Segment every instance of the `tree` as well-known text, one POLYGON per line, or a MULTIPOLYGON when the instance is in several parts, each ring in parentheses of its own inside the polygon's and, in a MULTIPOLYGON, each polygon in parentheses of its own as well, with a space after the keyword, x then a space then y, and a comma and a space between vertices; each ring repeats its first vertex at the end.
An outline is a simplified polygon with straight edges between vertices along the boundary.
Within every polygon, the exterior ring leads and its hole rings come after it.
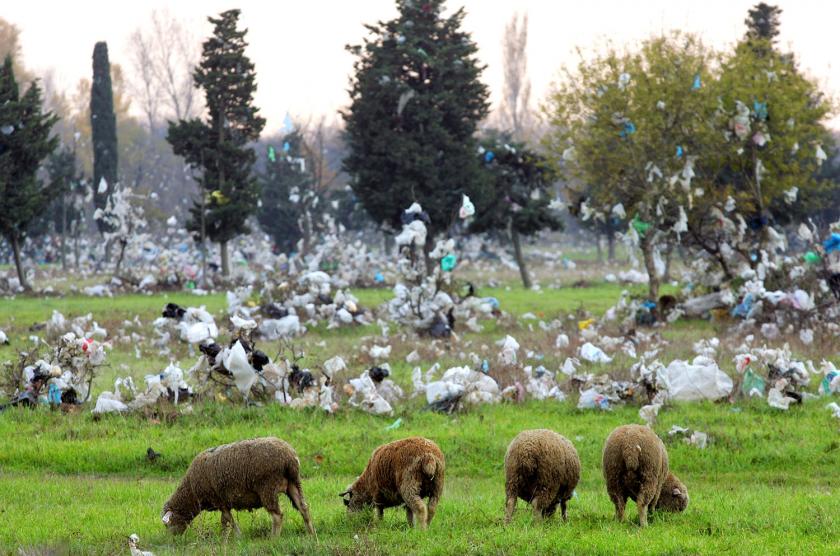
POLYGON ((548 102, 552 129, 545 139, 545 145, 555 163, 570 181, 581 185, 586 200, 581 207, 582 218, 604 223, 613 217, 633 219, 629 233, 638 240, 649 277, 649 297, 657 300, 660 278, 657 269, 660 249, 684 231, 684 214, 696 195, 691 180, 705 160, 700 156, 722 141, 722 134, 709 125, 717 108, 716 99, 709 85, 712 56, 697 37, 676 33, 646 40, 637 52, 620 53, 612 49, 592 60, 582 60, 574 72, 569 72, 548 102))
POLYGON ((724 140, 705 156, 706 164, 697 177, 704 185, 704 195, 689 213, 689 239, 718 261, 726 279, 734 277, 736 265, 754 268, 763 261, 756 255, 774 239, 773 225, 806 220, 816 209, 814 202, 827 195, 828 180, 819 179, 817 174, 830 139, 824 123, 831 109, 816 84, 799 73, 793 55, 777 52, 767 39, 744 40, 721 61, 719 77, 715 84, 720 106, 712 121, 724 140), (726 223, 740 220, 747 225, 738 227, 726 223))
POLYGON ((772 45, 779 34, 780 18, 783 10, 776 6, 760 2, 752 8, 748 10, 748 16, 744 22, 747 27, 747 31, 745 37, 747 41, 768 41, 772 45))
POLYGON ((177 120, 188 119, 194 116, 199 106, 193 79, 190 69, 196 65, 199 57, 198 44, 184 24, 166 11, 153 11, 150 19, 144 27, 138 27, 132 34, 129 41, 129 49, 133 71, 130 79, 135 97, 139 98, 150 129, 157 125, 160 115, 173 117, 177 120))
POLYGON ((261 226, 272 238, 276 246, 286 253, 293 251, 302 236, 301 227, 301 196, 306 195, 311 191, 312 175, 301 152, 303 139, 299 130, 296 129, 284 136, 281 141, 282 147, 278 150, 273 146, 269 145, 265 173, 262 179, 261 206, 258 217, 261 226))
POLYGON ((51 205, 52 212, 51 217, 55 231, 59 235, 60 243, 60 256, 62 269, 66 270, 67 266, 66 257, 66 237, 75 237, 74 232, 80 228, 80 222, 84 216, 82 208, 77 206, 74 200, 80 188, 84 188, 82 175, 78 172, 77 167, 75 152, 63 147, 49 155, 46 165, 49 177, 51 190, 55 196, 51 205))
POLYGON ((471 231, 506 230, 511 240, 524 287, 530 288, 532 284, 521 248, 521 236, 530 236, 544 229, 560 230, 562 224, 556 211, 552 209, 550 189, 556 175, 548 160, 522 143, 512 142, 508 136, 484 140, 480 157, 486 169, 492 176, 492 195, 477 207, 475 218, 470 226, 471 231))
POLYGON ((213 35, 203 43, 201 60, 193 75, 196 86, 204 90, 209 119, 206 123, 197 118, 170 122, 167 138, 176 154, 184 157, 188 164, 201 169, 202 175, 199 181, 204 192, 202 201, 194 203, 188 228, 203 239, 205 235, 220 245, 223 276, 229 274, 227 243, 236 236, 249 231, 245 220, 256 211, 260 188, 252 174, 252 167, 256 159, 255 152, 246 145, 258 139, 265 122, 252 102, 256 87, 256 76, 253 64, 245 54, 247 30, 237 30, 239 10, 224 11, 218 18, 208 18, 214 27, 213 35))
POLYGON ((523 15, 514 14, 506 26, 502 44, 503 50, 503 66, 504 78, 501 110, 503 129, 511 129, 514 139, 521 140, 523 132, 528 126, 531 85, 527 75, 527 54, 528 18, 527 14, 523 15))
MULTIPOLYGON (((474 136, 477 125, 488 113, 488 88, 478 80, 483 68, 476 59, 477 46, 461 28, 465 13, 461 8, 449 17, 442 16, 443 0, 414 1, 398 0, 398 18, 366 26, 370 34, 362 45, 346 47, 357 57, 350 89, 351 105, 343 115, 346 123, 346 138, 350 152, 343 165, 349 174, 354 192, 374 221, 394 230, 400 229, 403 210, 414 201, 419 202, 431 218, 430 237, 447 229, 456 216, 462 193, 477 200, 485 196, 487 187, 476 154, 477 145, 474 136)), ((427 252, 434 242, 427 241, 427 252)))
MULTIPOLYGON (((93 55, 93 78, 90 97, 90 117, 94 159, 93 160, 93 172, 94 204, 97 209, 104 209, 118 179, 118 152, 116 120, 114 109, 114 98, 111 80, 111 70, 106 42, 99 42, 95 44, 93 55)), ((100 232, 106 232, 104 221, 96 220, 100 232)))
POLYGON ((0 196, 3 200, 3 209, 0 213, 0 231, 12 247, 16 268, 21 286, 28 290, 29 286, 21 261, 20 245, 30 222, 43 212, 53 199, 53 192, 49 186, 44 188, 36 176, 42 160, 56 148, 59 139, 51 136, 51 129, 57 120, 51 113, 43 113, 41 92, 36 82, 32 82, 22 98, 15 78, 12 56, 6 56, 0 75, 0 196))

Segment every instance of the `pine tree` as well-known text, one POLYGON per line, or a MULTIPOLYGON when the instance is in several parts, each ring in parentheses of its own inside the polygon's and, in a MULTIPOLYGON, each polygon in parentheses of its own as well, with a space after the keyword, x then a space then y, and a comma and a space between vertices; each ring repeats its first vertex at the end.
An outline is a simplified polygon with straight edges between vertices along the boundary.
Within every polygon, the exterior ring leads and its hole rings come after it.
POLYGON ((302 237, 300 222, 301 216, 301 195, 306 194, 312 185, 312 175, 302 153, 302 138, 299 130, 294 130, 282 137, 282 146, 279 150, 269 145, 265 174, 262 178, 261 205, 258 217, 261 226, 272 238, 277 248, 286 253, 294 251, 298 242, 302 237))
POLYGON ((470 227, 471 231, 478 232, 497 230, 507 230, 511 240, 524 287, 530 288, 532 284, 521 248, 521 236, 530 236, 544 229, 558 230, 563 226, 557 212, 551 208, 550 188, 557 175, 547 159, 521 143, 511 141, 509 137, 503 136, 483 141, 479 155, 484 167, 492 176, 492 194, 476 205, 477 209, 475 217, 470 227))
POLYGON ((476 59, 477 46, 461 28, 465 12, 461 9, 447 18, 442 15, 444 0, 398 0, 399 17, 367 27, 371 34, 362 45, 347 48, 358 57, 350 90, 351 106, 345 114, 347 140, 350 153, 344 164, 354 191, 374 221, 399 230, 402 211, 416 200, 432 219, 429 231, 432 236, 446 229, 457 215, 462 193, 479 200, 488 188, 476 154, 477 145, 474 135, 477 125, 488 113, 488 88, 478 80, 483 68, 476 59))
POLYGON ((13 69, 12 56, 7 56, 0 72, 0 195, 3 205, 0 215, 0 231, 11 245, 21 286, 28 289, 29 285, 22 265, 20 247, 28 225, 43 212, 53 199, 53 192, 49 186, 45 187, 38 181, 37 172, 42 160, 56 148, 58 139, 50 136, 52 127, 58 119, 50 113, 43 113, 41 91, 35 81, 30 85, 26 93, 21 97, 13 69))
MULTIPOLYGON (((93 81, 91 87, 90 112, 94 158, 93 169, 94 179, 93 184, 94 204, 97 209, 104 209, 113 191, 118 179, 118 152, 116 122, 110 67, 107 43, 99 42, 95 44, 93 55, 93 81)), ((106 223, 97 219, 97 226, 100 232, 107 232, 106 223)))
POLYGON ((218 18, 207 18, 214 26, 213 35, 203 43, 201 59, 193 74, 196 87, 204 89, 209 118, 207 122, 195 119, 170 122, 167 138, 176 154, 184 157, 189 164, 203 170, 199 182, 204 192, 203 200, 194 204, 188 226, 193 233, 220 243, 222 270, 224 276, 229 274, 227 243, 238 235, 249 232, 245 220, 256 211, 260 188, 251 171, 257 155, 246 144, 258 139, 266 120, 258 115, 258 109, 253 104, 253 96, 256 89, 256 76, 254 65, 245 54, 247 30, 237 30, 240 11, 235 9, 221 13, 218 18))

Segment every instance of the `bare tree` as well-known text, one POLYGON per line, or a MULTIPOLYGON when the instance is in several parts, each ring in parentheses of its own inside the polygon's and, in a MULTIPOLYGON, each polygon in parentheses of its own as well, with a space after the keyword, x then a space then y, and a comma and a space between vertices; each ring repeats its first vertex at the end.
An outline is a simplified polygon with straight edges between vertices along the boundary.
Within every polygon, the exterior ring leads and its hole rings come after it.
POLYGON ((514 138, 521 140, 524 132, 528 129, 530 116, 529 108, 531 87, 527 74, 527 56, 528 18, 527 14, 514 14, 506 26, 502 43, 503 49, 503 65, 504 79, 501 109, 501 120, 504 127, 512 132, 514 138))
POLYGON ((133 70, 133 87, 136 96, 140 99, 151 128, 157 121, 158 116, 171 117, 177 120, 188 119, 196 114, 200 106, 200 99, 194 86, 192 74, 200 55, 200 43, 182 23, 166 11, 153 11, 148 24, 136 30, 131 36, 129 47, 133 70))
POLYGON ((153 38, 149 34, 145 34, 138 28, 131 34, 129 52, 130 61, 133 72, 129 84, 134 96, 138 99, 147 121, 150 133, 156 127, 159 106, 162 94, 162 88, 154 70, 153 53, 155 47, 152 42, 153 38))

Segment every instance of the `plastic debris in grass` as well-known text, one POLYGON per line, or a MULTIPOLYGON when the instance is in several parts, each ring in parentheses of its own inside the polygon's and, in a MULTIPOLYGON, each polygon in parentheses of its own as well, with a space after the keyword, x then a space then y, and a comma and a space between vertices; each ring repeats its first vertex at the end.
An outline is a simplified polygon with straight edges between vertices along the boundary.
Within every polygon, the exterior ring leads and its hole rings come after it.
POLYGON ((68 332, 59 338, 55 345, 40 344, 31 349, 19 352, 17 362, 6 361, 0 370, 0 390, 11 400, 9 405, 19 405, 32 406, 40 403, 58 406, 78 405, 87 401, 90 395, 91 385, 98 373, 98 368, 104 364, 106 356, 105 345, 91 338, 77 337, 73 332, 68 332))
POLYGON ((685 443, 691 445, 695 446, 700 449, 705 449, 708 443, 709 438, 707 433, 702 432, 683 427, 674 424, 667 434, 672 438, 682 438, 685 443))
POLYGON ((659 372, 659 379, 665 384, 669 399, 676 401, 682 401, 717 400, 727 396, 733 391, 733 380, 719 368, 714 360, 703 356, 698 356, 691 362, 680 360, 675 360, 659 372))

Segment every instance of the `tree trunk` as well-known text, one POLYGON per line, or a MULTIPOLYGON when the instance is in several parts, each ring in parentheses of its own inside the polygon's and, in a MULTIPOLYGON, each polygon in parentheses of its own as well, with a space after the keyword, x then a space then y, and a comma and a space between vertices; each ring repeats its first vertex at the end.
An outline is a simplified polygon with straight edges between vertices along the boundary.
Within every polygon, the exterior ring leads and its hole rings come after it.
POLYGON ((303 251, 300 255, 305 255, 310 251, 312 238, 312 222, 310 210, 306 209, 304 213, 303 220, 303 227, 302 231, 303 241, 303 251))
POLYGON ((670 273, 671 267, 672 257, 674 246, 670 241, 665 250, 664 255, 665 268, 663 276, 662 281, 667 283, 672 280, 670 273))
POLYGON ((651 236, 653 234, 649 233, 641 240, 641 246, 643 254, 645 266, 649 277, 649 296, 651 301, 656 302, 659 296, 659 279, 657 275, 653 256, 654 248, 651 236))
POLYGON ((608 248, 608 263, 615 263, 615 231, 611 229, 606 234, 607 238, 608 248))
POLYGON ((77 229, 74 235, 74 243, 73 247, 74 251, 74 259, 75 263, 74 265, 75 269, 79 270, 80 258, 79 233, 77 229))
POLYGON ((11 243, 13 252, 14 260, 21 287, 25 290, 30 290, 30 287, 27 281, 21 260, 19 240, 17 236, 12 236, 9 238, 11 243))
POLYGON ((597 261, 599 264, 603 262, 603 258, 601 242, 601 234, 596 232, 595 237, 596 249, 597 257, 597 261))
POLYGON ((431 276, 434 272, 434 263, 430 255, 432 249, 431 244, 431 237, 427 237, 426 242, 423 247, 423 252, 424 260, 426 271, 427 276, 431 276))
POLYGON ((66 198, 66 194, 62 194, 61 200, 62 214, 62 223, 60 241, 61 266, 63 271, 67 271, 66 252, 66 243, 65 238, 67 234, 67 217, 66 198))
POLYGON ((228 277, 230 272, 229 265, 229 261, 227 245, 227 241, 220 242, 221 268, 223 277, 228 277))
POLYGON ((119 241, 120 248, 118 258, 115 267, 114 276, 118 276, 120 272, 120 268, 123 261, 124 255, 125 250, 127 245, 127 241, 123 240, 119 241))
POLYGON ((521 247, 521 239, 519 234, 515 227, 511 227, 510 233, 514 249, 515 258, 519 269, 523 285, 526 289, 530 289, 532 287, 532 283, 528 271, 521 247))

